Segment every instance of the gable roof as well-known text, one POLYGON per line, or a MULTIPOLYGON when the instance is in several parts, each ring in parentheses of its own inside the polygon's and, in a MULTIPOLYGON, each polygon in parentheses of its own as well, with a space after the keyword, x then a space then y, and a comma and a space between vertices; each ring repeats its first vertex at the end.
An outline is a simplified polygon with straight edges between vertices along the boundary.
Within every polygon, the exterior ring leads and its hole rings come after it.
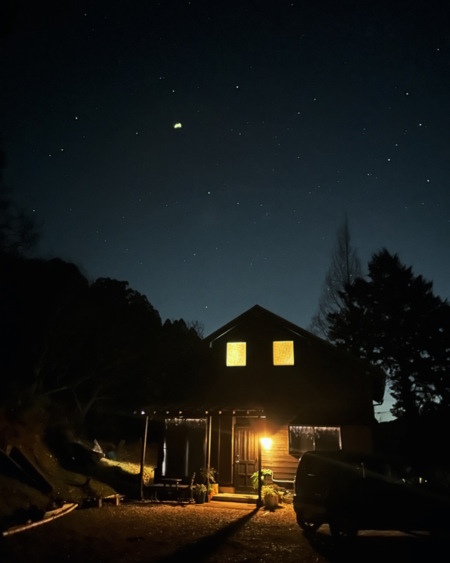
POLYGON ((289 321, 256 304, 252 307, 240 315, 212 333, 203 339, 211 344, 216 340, 238 326, 255 320, 280 326, 297 335, 305 338, 309 337, 321 339, 289 321))
POLYGON ((256 304, 203 339, 212 347, 214 342, 226 336, 226 334, 237 328, 245 327, 247 325, 250 327, 272 325, 290 332, 293 336, 303 339, 320 350, 325 355, 335 357, 341 362, 345 362, 356 367, 360 370, 365 372, 372 380, 373 392, 373 400, 379 402, 383 401, 386 375, 382 370, 360 359, 346 351, 335 346, 329 342, 283 318, 256 304))

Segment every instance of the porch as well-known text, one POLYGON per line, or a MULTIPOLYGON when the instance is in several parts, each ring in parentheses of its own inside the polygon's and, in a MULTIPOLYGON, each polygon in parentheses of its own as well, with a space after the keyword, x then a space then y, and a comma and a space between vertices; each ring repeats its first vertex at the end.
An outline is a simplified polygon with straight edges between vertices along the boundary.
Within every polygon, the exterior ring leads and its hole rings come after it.
POLYGON ((158 466, 155 470, 155 483, 162 489, 162 484, 169 479, 179 479, 180 486, 188 484, 195 473, 195 482, 199 482, 199 471, 209 470, 218 486, 220 494, 234 495, 239 494, 250 495, 256 492, 251 477, 261 468, 269 468, 273 473, 273 479, 276 484, 287 489, 292 488, 299 456, 289 454, 289 429, 287 423, 277 423, 268 420, 261 409, 241 411, 235 410, 197 413, 177 411, 173 416, 167 410, 162 421, 164 428, 163 443, 158 456, 158 466))
POLYGON ((334 450, 345 449, 363 452, 371 442, 369 428, 361 426, 306 426, 289 416, 267 417, 262 409, 244 410, 228 410, 206 411, 200 412, 166 411, 160 415, 160 424, 164 427, 158 455, 158 463, 155 472, 155 488, 159 487, 162 493, 167 487, 167 483, 177 483, 173 488, 184 488, 195 483, 202 483, 208 486, 212 483, 218 483, 220 494, 256 494, 257 480, 255 474, 261 469, 271 469, 273 482, 284 489, 292 489, 299 459, 304 451, 317 449, 334 450))

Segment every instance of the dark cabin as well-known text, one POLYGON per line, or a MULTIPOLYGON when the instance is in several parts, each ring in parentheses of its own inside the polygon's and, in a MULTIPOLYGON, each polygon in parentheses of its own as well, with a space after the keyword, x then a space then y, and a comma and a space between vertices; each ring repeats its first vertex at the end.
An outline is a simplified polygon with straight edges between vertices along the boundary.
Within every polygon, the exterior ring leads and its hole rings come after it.
POLYGON ((260 451, 262 467, 273 469, 275 482, 288 485, 293 482, 298 460, 304 451, 319 449, 338 449, 372 452, 372 428, 375 423, 374 402, 382 402, 384 391, 384 374, 305 330, 259 306, 256 305, 205 338, 211 350, 212 360, 211 387, 208 391, 208 404, 188 412, 180 411, 166 414, 166 437, 164 445, 164 459, 161 470, 163 476, 189 477, 199 466, 210 466, 216 468, 221 491, 247 492, 251 489, 250 477, 258 469, 258 451, 260 451))

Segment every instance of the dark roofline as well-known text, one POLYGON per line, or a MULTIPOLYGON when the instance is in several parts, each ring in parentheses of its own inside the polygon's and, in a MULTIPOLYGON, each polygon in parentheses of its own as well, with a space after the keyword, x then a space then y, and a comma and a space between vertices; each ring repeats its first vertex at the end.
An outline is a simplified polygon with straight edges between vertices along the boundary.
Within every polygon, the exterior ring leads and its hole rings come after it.
POLYGON ((321 339, 312 334, 291 322, 260 306, 257 304, 252 307, 215 331, 208 336, 204 338, 204 340, 211 343, 212 342, 225 334, 236 326, 250 314, 255 312, 259 312, 264 315, 270 318, 274 321, 284 326, 284 327, 302 337, 309 337, 321 339))
POLYGON ((338 348, 328 341, 310 332, 257 304, 252 307, 240 315, 212 333, 208 336, 204 338, 204 341, 211 343, 223 336, 232 329, 253 312, 259 312, 292 332, 298 336, 308 339, 327 347, 331 350, 340 353, 349 355, 353 359, 358 361, 358 358, 351 356, 346 352, 338 348))

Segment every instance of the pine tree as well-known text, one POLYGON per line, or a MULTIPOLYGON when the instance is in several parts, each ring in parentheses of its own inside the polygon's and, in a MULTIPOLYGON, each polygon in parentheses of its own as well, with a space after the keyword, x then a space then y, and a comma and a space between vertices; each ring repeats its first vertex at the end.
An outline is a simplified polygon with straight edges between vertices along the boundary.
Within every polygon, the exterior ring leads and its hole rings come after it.
POLYGON ((432 292, 432 283, 414 275, 411 268, 403 265, 397 255, 392 255, 385 249, 373 255, 369 265, 369 275, 367 280, 360 278, 352 284, 348 284, 341 294, 344 304, 340 310, 329 315, 330 328, 327 336, 334 343, 384 369, 389 377, 392 395, 395 401, 391 412, 396 416, 414 416, 421 413, 450 407, 450 305, 432 292))

